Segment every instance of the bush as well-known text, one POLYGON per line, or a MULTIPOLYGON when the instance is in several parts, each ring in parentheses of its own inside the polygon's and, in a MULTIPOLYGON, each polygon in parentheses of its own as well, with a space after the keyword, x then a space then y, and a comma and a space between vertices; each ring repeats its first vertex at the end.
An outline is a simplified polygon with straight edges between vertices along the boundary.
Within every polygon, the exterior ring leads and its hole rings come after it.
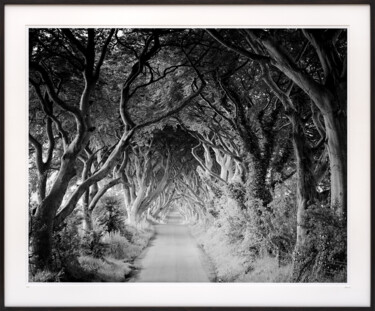
POLYGON ((217 278, 223 281, 235 281, 240 279, 245 281, 251 271, 256 271, 257 278, 253 273, 253 279, 271 280, 277 282, 284 282, 289 279, 290 275, 292 252, 294 248, 296 219, 295 214, 295 196, 282 185, 277 186, 275 190, 275 200, 267 207, 263 205, 262 201, 253 197, 248 189, 238 182, 222 188, 223 196, 214 198, 209 204, 215 212, 215 217, 208 223, 195 226, 194 231, 198 229, 197 239, 215 266, 217 278), (262 269, 261 262, 267 263, 262 269))
POLYGON ((275 188, 273 201, 269 204, 270 210, 264 212, 264 219, 269 225, 269 229, 267 232, 267 248, 270 249, 273 255, 279 257, 279 264, 287 264, 291 263, 292 255, 294 250, 296 239, 297 216, 296 198, 295 194, 288 189, 284 184, 278 184, 275 188))
POLYGON ((70 217, 65 221, 62 227, 59 231, 55 231, 53 237, 54 242, 52 256, 53 254, 53 271, 59 271, 68 263, 72 261, 77 258, 80 254, 81 242, 80 235, 78 229, 81 225, 82 221, 78 211, 74 211, 70 217))
POLYGON ((108 233, 104 234, 103 239, 103 243, 105 243, 107 247, 106 248, 106 252, 105 254, 112 257, 116 259, 129 259, 131 256, 133 245, 131 245, 129 241, 123 236, 118 232, 111 232, 113 233, 108 233))
POLYGON ((150 240, 154 234, 154 228, 150 225, 148 223, 144 223, 146 224, 143 224, 143 228, 139 228, 138 230, 133 227, 128 226, 126 230, 132 230, 132 237, 131 241, 134 245, 138 246, 142 249, 144 249, 148 244, 150 240))
POLYGON ((59 282, 62 274, 62 272, 52 272, 48 270, 38 270, 34 275, 30 275, 29 277, 29 281, 32 282, 59 282))
POLYGON ((243 209, 243 206, 236 201, 232 196, 224 196, 215 200, 216 208, 218 215, 208 226, 199 224, 194 227, 194 231, 197 236, 197 239, 215 266, 216 274, 218 279, 226 282, 233 281, 250 268, 250 266, 257 253, 259 241, 256 236, 256 233, 252 224, 249 211, 243 209))
POLYGON ((111 196, 107 196, 101 201, 103 202, 98 209, 98 213, 99 213, 97 222, 101 229, 109 233, 116 231, 120 231, 123 230, 124 222, 125 221, 123 213, 120 207, 120 203, 117 197, 111 196))
POLYGON ((133 237, 137 234, 137 230, 133 227, 131 226, 125 225, 122 230, 121 233, 129 242, 133 243, 133 237))
POLYGON ((279 263, 277 258, 269 256, 265 256, 254 261, 250 270, 239 277, 235 282, 290 282, 291 279, 292 265, 291 263, 283 266, 279 266, 279 263))
POLYGON ((331 208, 313 205, 308 208, 306 217, 308 230, 307 239, 304 247, 300 248, 295 254, 295 269, 293 277, 295 281, 304 282, 346 282, 347 256, 347 241, 346 220, 340 219, 331 208))
POLYGON ((90 255, 94 257, 95 258, 103 258, 104 255, 106 251, 106 247, 107 247, 105 243, 103 243, 102 238, 103 233, 101 232, 95 231, 91 231, 83 236, 82 238, 81 247, 81 251, 83 255, 90 255))
POLYGON ((198 242, 201 246, 210 259, 214 266, 217 279, 221 281, 230 281, 234 279, 237 275, 241 273, 243 268, 240 258, 236 257, 232 251, 234 251, 230 244, 224 244, 222 240, 225 236, 221 231, 214 227, 205 228, 204 226, 198 225, 194 227, 194 234, 197 234, 197 238, 198 242))
POLYGON ((125 234, 118 232, 107 233, 103 235, 103 241, 107 246, 105 255, 110 256, 116 259, 124 259, 128 261, 132 261, 133 260, 140 255, 141 251, 148 245, 149 241, 154 234, 152 226, 148 226, 143 229, 137 229, 133 227, 129 226, 125 226, 125 234), (130 241, 127 237, 131 237, 130 241))
POLYGON ((90 256, 82 256, 78 259, 82 268, 88 273, 96 276, 90 281, 109 282, 121 282, 125 281, 126 277, 131 273, 132 269, 132 265, 128 263, 111 258, 102 259, 94 258, 90 256))

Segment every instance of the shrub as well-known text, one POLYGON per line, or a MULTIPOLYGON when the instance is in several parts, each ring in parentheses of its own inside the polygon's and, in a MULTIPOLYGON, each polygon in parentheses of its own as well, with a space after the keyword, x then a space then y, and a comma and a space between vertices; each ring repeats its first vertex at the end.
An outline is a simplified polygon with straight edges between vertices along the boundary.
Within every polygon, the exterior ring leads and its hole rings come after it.
POLYGON ((82 256, 78 259, 82 268, 88 273, 95 275, 95 278, 90 281, 113 282, 120 282, 125 281, 126 277, 131 273, 132 269, 131 264, 111 258, 100 259, 89 256, 82 256))
POLYGON ((120 203, 117 197, 111 196, 107 196, 101 201, 103 202, 100 206, 98 210, 99 215, 97 221, 99 226, 105 231, 109 233, 116 231, 120 231, 123 230, 124 222, 124 217, 120 207, 120 203))
POLYGON ((30 275, 29 277, 29 281, 32 282, 59 282, 62 275, 62 272, 52 272, 48 270, 38 270, 34 275, 30 275))
POLYGON ((83 236, 82 239, 81 246, 81 250, 82 254, 86 255, 90 255, 94 257, 95 258, 101 258, 105 255, 107 245, 102 241, 102 237, 103 233, 101 232, 95 231, 91 231, 83 236))
POLYGON ((148 244, 150 240, 154 234, 154 230, 152 226, 148 225, 144 225, 144 229, 138 229, 134 227, 126 225, 128 226, 124 226, 124 231, 120 232, 106 233, 103 237, 103 241, 107 246, 106 255, 117 259, 121 259, 132 260, 137 257, 138 257, 141 252, 148 244))
MULTIPOLYGON (((218 210, 218 216, 211 221, 207 226, 199 224, 193 228, 197 235, 197 239, 202 246, 204 250, 209 256, 215 267, 217 278, 223 281, 232 281, 239 277, 245 271, 249 269, 250 265, 256 254, 254 250, 259 242, 256 238, 254 229, 251 224, 251 220, 249 212, 231 196, 223 196, 214 200, 218 210)), ((239 191, 237 194, 241 194, 239 191)))
POLYGON ((314 205, 309 207, 306 218, 307 222, 308 232, 305 246, 299 249, 295 254, 295 269, 293 277, 295 281, 306 282, 346 282, 347 256, 347 243, 346 220, 340 219, 333 210, 328 207, 314 205))
POLYGON ((261 273, 259 265, 259 278, 270 279, 272 276, 265 277, 266 271, 270 274, 274 273, 274 281, 284 281, 289 278, 291 263, 291 256, 295 242, 295 230, 290 229, 296 227, 294 195, 281 186, 277 186, 275 190, 276 200, 267 207, 263 205, 262 201, 253 197, 249 189, 245 189, 243 184, 235 183, 222 188, 223 195, 212 199, 208 206, 214 206, 215 215, 209 223, 197 225, 194 229, 201 228, 197 235, 197 239, 215 266, 217 277, 223 281, 234 281, 254 270, 257 262, 263 258, 269 263, 268 268, 261 273))
POLYGON ((270 205, 270 210, 264 212, 264 218, 269 225, 269 229, 267 233, 267 240, 268 244, 267 247, 271 250, 273 254, 279 258, 279 264, 290 264, 296 241, 297 214, 296 199, 295 194, 288 189, 284 184, 279 184, 275 187, 274 194, 274 198, 270 205))
POLYGON ((134 249, 133 251, 134 246, 130 244, 126 237, 122 236, 119 232, 111 232, 113 233, 108 233, 104 234, 103 238, 103 242, 107 245, 106 250, 106 255, 112 257, 116 259, 129 259, 133 254, 134 256, 134 249))
POLYGON ((147 247, 148 244, 150 239, 151 239, 154 234, 154 230, 153 227, 148 224, 144 226, 142 227, 144 228, 134 231, 132 239, 132 242, 133 244, 138 246, 142 249, 146 247, 147 247))
POLYGON ((60 281, 63 282, 88 282, 95 281, 96 279, 95 273, 90 272, 92 271, 87 271, 83 269, 79 262, 78 257, 76 259, 76 257, 69 261, 64 263, 63 272, 63 276, 62 276, 60 281))
POLYGON ((78 229, 81 225, 82 219, 78 211, 74 211, 71 216, 67 218, 63 224, 61 229, 54 232, 53 237, 54 242, 52 256, 53 254, 53 271, 59 271, 64 267, 66 263, 70 262, 79 256, 80 245, 81 243, 80 237, 78 229))
POLYGON ((243 263, 243 259, 236 255, 236 249, 237 245, 223 242, 222 240, 226 238, 217 228, 211 227, 209 229, 204 231, 203 235, 199 236, 198 240, 202 245, 204 250, 209 256, 211 260, 215 267, 216 277, 217 275, 218 280, 226 282, 233 281, 236 277, 242 273, 244 268, 243 263))
POLYGON ((134 227, 126 225, 122 228, 124 229, 121 231, 122 234, 128 241, 133 243, 133 237, 137 234, 137 230, 134 227))
POLYGON ((236 281, 239 282, 290 282, 290 280, 292 269, 292 264, 290 263, 286 265, 280 266, 277 258, 265 255, 265 257, 259 258, 252 263, 252 266, 247 273, 245 273, 239 277, 236 281))

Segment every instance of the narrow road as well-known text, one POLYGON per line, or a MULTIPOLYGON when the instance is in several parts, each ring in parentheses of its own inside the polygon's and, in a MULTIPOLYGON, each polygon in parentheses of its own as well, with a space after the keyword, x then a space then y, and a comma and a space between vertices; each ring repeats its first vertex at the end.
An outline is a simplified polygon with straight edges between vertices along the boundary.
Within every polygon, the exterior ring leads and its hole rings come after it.
POLYGON ((189 232, 189 228, 185 225, 180 224, 180 216, 176 213, 171 213, 168 217, 168 224, 156 225, 156 236, 151 245, 137 264, 142 268, 134 280, 136 282, 210 282, 204 267, 202 260, 202 254, 195 241, 189 232))

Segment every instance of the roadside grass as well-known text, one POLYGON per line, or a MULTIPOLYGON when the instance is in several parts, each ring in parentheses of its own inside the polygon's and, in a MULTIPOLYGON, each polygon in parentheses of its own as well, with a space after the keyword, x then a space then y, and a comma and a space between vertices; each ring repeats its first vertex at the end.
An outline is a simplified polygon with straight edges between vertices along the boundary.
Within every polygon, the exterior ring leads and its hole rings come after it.
POLYGON ((110 257, 100 258, 96 258, 89 256, 79 256, 78 260, 82 268, 87 271, 93 273, 96 277, 91 281, 104 282, 121 282, 131 273, 132 269, 132 265, 128 262, 124 262, 110 257))
POLYGON ((216 277, 216 281, 221 282, 289 282, 291 274, 292 267, 291 263, 285 265, 279 266, 277 258, 266 255, 262 256, 250 261, 247 254, 240 251, 245 247, 239 242, 228 241, 228 240, 223 232, 212 227, 207 228, 203 225, 195 225, 192 230, 196 239, 214 266, 216 277))
POLYGON ((243 261, 240 257, 235 255, 235 251, 236 245, 223 244, 224 235, 217 231, 211 228, 205 228, 204 226, 196 225, 192 231, 194 236, 214 266, 217 281, 222 282, 230 282, 235 280, 244 270, 243 261))
POLYGON ((144 225, 140 228, 135 228, 127 225, 124 232, 115 231, 117 232, 106 233, 102 236, 101 241, 105 246, 105 250, 103 258, 95 258, 91 256, 80 256, 78 259, 82 267, 85 271, 95 274, 100 282, 123 282, 131 275, 132 271, 136 268, 133 263, 136 258, 140 255, 144 248, 146 248, 150 240, 154 234, 154 229, 152 225, 144 225))
MULTIPOLYGON (((150 224, 146 223, 137 228, 126 225, 121 231, 101 234, 97 232, 91 235, 89 242, 83 238, 80 243, 75 243, 67 247, 66 255, 60 259, 62 267, 53 271, 47 270, 37 271, 29 275, 30 282, 124 282, 136 268, 134 265, 134 261, 148 245, 150 240, 154 235, 154 227, 150 224), (83 240, 85 244, 81 244, 83 240)), ((79 236, 75 237, 79 240, 79 236)))
POLYGON ((253 262, 252 266, 252 270, 247 273, 242 274, 239 278, 236 279, 236 282, 265 282, 274 283, 289 282, 292 271, 292 264, 290 263, 279 267, 277 258, 272 257, 268 256, 263 256, 265 257, 260 258, 253 262))

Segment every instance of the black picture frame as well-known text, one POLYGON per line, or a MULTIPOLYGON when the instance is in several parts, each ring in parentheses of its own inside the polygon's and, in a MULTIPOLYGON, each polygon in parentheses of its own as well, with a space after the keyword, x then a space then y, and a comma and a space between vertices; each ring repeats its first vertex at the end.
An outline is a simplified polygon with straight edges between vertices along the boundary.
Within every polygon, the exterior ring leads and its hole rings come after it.
MULTIPOLYGON (((106 311, 135 310, 143 311, 156 310, 166 310, 170 311, 179 310, 228 310, 232 311, 239 310, 257 310, 262 311, 285 310, 297 311, 300 310, 314 310, 318 311, 329 310, 375 310, 374 297, 375 291, 374 287, 375 273, 375 269, 371 269, 371 302, 369 307, 310 307, 306 306, 298 307, 191 307, 7 307, 4 300, 5 292, 4 275, 6 267, 4 265, 4 255, 6 251, 4 247, 5 236, 4 227, 5 200, 4 185, 6 182, 4 174, 4 169, 6 165, 4 158, 5 144, 4 138, 5 132, 4 124, 5 92, 5 87, 4 76, 5 66, 4 62, 5 56, 5 33, 4 28, 5 10, 5 6, 10 5, 113 5, 210 5, 283 5, 363 5, 370 6, 371 15, 370 19, 371 25, 371 98, 371 190, 375 182, 375 143, 374 139, 375 129, 375 39, 375 0, 109 0, 0 0, 0 111, 0 226, 1 230, 0 239, 0 310, 58 310, 62 311, 67 310, 79 310, 83 311, 100 310, 106 311)), ((371 192, 371 266, 375 268, 375 239, 374 235, 375 211, 374 213, 375 192, 371 192)))

